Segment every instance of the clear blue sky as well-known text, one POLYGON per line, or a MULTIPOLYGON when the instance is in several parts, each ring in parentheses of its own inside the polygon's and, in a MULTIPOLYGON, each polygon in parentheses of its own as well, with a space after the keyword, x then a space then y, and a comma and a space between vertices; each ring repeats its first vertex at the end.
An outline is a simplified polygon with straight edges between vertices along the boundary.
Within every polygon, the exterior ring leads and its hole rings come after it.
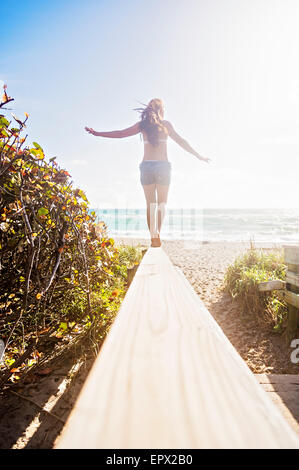
POLYGON ((8 85, 8 93, 15 97, 14 113, 22 116, 25 111, 31 115, 28 126, 29 142, 36 140, 41 144, 49 157, 57 155, 59 163, 71 173, 75 185, 85 190, 92 205, 102 207, 143 207, 144 203, 138 168, 143 150, 139 136, 116 140, 96 138, 84 132, 84 125, 103 131, 128 127, 138 121, 138 113, 132 109, 156 96, 165 101, 166 116, 182 136, 203 155, 213 159, 210 165, 200 162, 173 143, 169 143, 169 158, 173 166, 172 183, 169 194, 169 207, 298 207, 299 136, 299 68, 298 55, 299 33, 299 2, 295 0, 84 0, 18 1, 0 3, 1 32, 0 80, 8 85))

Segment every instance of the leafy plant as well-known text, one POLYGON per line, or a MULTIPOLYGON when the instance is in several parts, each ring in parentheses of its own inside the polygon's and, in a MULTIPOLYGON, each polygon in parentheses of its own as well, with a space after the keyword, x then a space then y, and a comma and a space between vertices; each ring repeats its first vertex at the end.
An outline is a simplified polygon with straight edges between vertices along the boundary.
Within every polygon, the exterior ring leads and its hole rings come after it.
POLYGON ((255 315, 258 320, 270 325, 274 330, 278 332, 282 330, 283 322, 286 316, 287 310, 285 302, 280 300, 275 292, 268 293, 259 291, 258 286, 259 283, 277 279, 285 280, 286 267, 283 260, 283 255, 282 251, 275 250, 267 252, 256 249, 253 245, 248 252, 238 258, 227 270, 225 277, 225 289, 238 303, 241 309, 241 313, 246 316, 251 315, 255 315))
MULTIPOLYGON (((95 213, 89 210, 87 197, 81 189, 74 188, 69 173, 58 165, 56 156, 47 161, 42 146, 36 142, 25 147, 27 136, 22 137, 29 116, 26 112, 24 120, 12 115, 14 123, 0 113, 0 315, 0 335, 5 342, 5 363, 0 366, 4 372, 4 381, 10 375, 8 370, 13 363, 22 366, 39 357, 37 353, 43 340, 54 336, 63 337, 71 333, 93 328, 95 338, 101 338, 111 323, 125 292, 122 264, 126 258, 124 251, 116 249, 113 238, 108 238, 105 223, 98 230, 95 213)), ((14 100, 7 95, 5 84, 0 109, 7 111, 6 104, 14 100)))

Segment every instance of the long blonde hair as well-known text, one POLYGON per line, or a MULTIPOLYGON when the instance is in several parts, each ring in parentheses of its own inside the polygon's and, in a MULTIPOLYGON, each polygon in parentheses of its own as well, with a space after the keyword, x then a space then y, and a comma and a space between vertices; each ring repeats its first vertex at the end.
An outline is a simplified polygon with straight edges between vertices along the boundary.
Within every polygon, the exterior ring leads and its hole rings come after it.
POLYGON ((145 132, 147 136, 150 143, 154 146, 158 146, 159 144, 158 140, 162 135, 164 136, 168 134, 167 128, 162 124, 164 111, 163 104, 162 100, 158 98, 154 98, 146 105, 142 108, 134 108, 141 113, 140 130, 145 132))

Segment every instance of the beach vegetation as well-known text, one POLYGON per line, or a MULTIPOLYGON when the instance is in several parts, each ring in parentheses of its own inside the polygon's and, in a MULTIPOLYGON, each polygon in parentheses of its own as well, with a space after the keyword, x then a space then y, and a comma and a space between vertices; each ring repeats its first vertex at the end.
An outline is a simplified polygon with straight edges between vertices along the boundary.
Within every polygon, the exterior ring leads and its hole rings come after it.
POLYGON ((285 280, 286 268, 283 257, 283 251, 279 249, 267 250, 259 249, 253 246, 244 254, 237 258, 233 264, 229 266, 226 272, 224 282, 225 289, 239 305, 242 316, 254 316, 260 322, 271 327, 276 332, 283 332, 287 315, 287 307, 285 302, 279 298, 277 292, 260 292, 258 288, 259 283, 278 279, 285 280))
POLYGON ((132 247, 116 248, 113 238, 108 237, 106 224, 96 224, 96 214, 89 209, 89 203, 85 191, 75 187, 68 171, 59 165, 57 155, 47 159, 42 146, 37 142, 27 145, 27 135, 23 136, 29 116, 26 112, 23 119, 13 115, 9 118, 7 104, 14 100, 7 95, 5 84, 0 110, 0 128, 0 337, 6 347, 0 365, 0 383, 19 380, 22 372, 46 361, 62 345, 85 343, 97 350, 115 317, 126 291, 126 269, 130 262, 138 262, 141 253, 132 247))

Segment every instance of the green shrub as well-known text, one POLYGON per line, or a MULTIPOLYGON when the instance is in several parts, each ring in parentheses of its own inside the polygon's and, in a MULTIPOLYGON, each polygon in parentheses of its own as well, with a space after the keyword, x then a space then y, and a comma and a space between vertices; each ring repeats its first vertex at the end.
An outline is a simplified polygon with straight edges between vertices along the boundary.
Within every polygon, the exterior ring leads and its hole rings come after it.
MULTIPOLYGON (((32 146, 25 146, 26 138, 21 137, 28 118, 22 120, 13 116, 14 126, 4 115, 0 114, 0 315, 0 336, 5 343, 5 362, 0 367, 3 372, 28 351, 38 356, 40 339, 45 334, 63 336, 72 331, 78 332, 93 328, 95 337, 103 337, 117 310, 125 293, 125 271, 128 259, 138 257, 133 249, 116 249, 113 238, 108 238, 105 223, 99 229, 96 225, 96 214, 90 211, 85 193, 80 188, 74 188, 68 172, 58 166, 55 156, 47 162, 42 147, 35 141, 32 146)), ((0 109, 6 111, 5 105, 13 99, 7 96, 5 86, 0 109)))
POLYGON ((248 252, 238 258, 227 270, 224 281, 225 285, 225 290, 237 301, 244 316, 253 315, 264 323, 271 325, 275 331, 281 331, 287 311, 285 302, 280 300, 275 292, 266 293, 258 290, 259 283, 277 279, 285 280, 286 267, 284 263, 282 250, 264 251, 252 247, 248 252))
POLYGON ((113 270, 116 276, 121 276, 124 281, 128 280, 127 279, 127 270, 137 265, 141 262, 142 256, 142 250, 140 246, 133 246, 121 244, 117 247, 119 259, 119 264, 114 266, 113 270))
POLYGON ((136 247, 127 245, 120 245, 118 248, 119 256, 119 260, 121 265, 125 265, 127 268, 131 268, 135 265, 140 263, 142 256, 142 252, 140 247, 136 247))

